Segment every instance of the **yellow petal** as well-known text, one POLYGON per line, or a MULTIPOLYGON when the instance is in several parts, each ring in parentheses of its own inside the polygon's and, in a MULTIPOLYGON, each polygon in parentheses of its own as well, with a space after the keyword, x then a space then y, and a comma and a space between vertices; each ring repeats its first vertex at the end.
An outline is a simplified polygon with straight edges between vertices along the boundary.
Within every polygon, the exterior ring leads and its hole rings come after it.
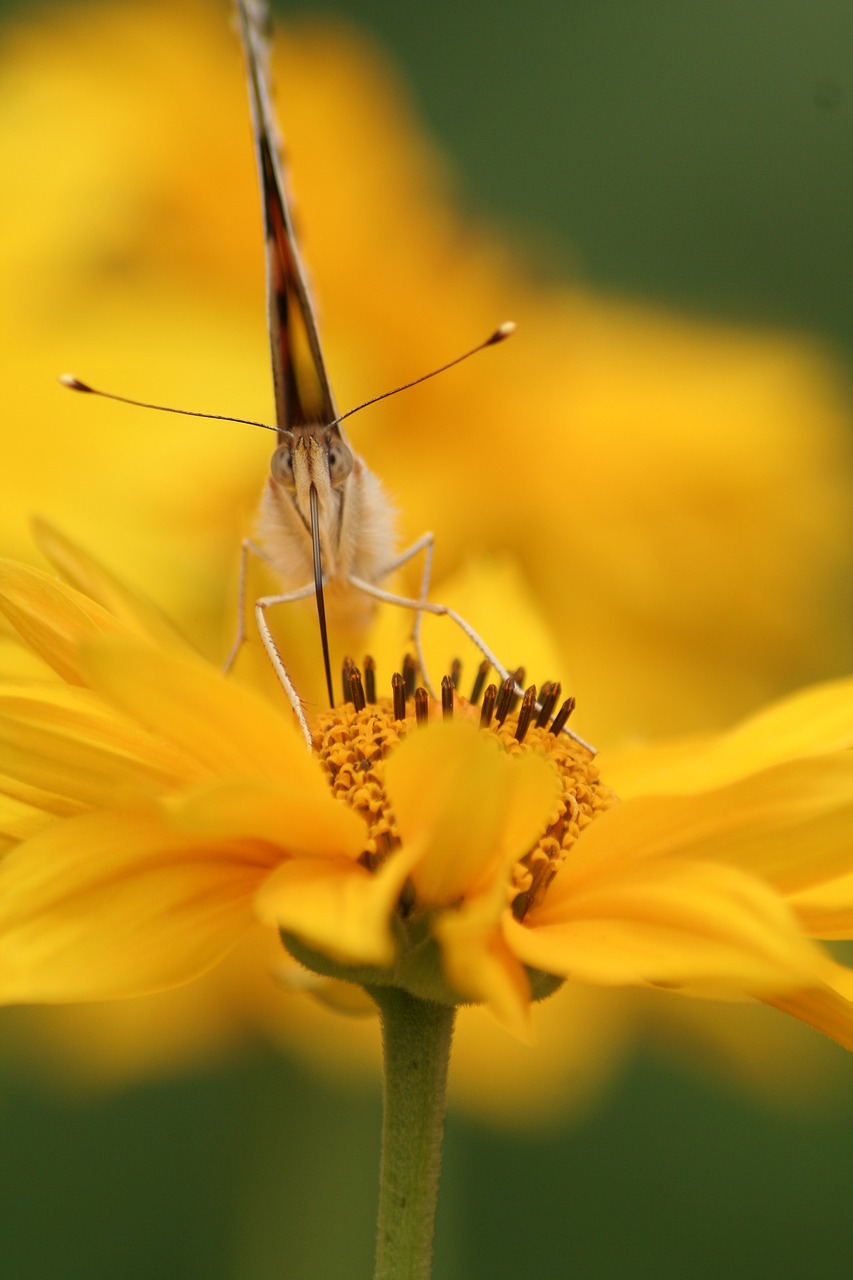
POLYGON ((446 911, 434 922, 433 929, 441 945, 442 965, 446 979, 452 989, 471 1001, 486 1004, 497 1019, 520 1039, 528 1043, 533 1041, 530 984, 523 967, 506 942, 500 929, 492 920, 479 918, 476 914, 464 909, 458 912, 446 911))
POLYGON ((16 778, 0 775, 0 792, 3 796, 23 805, 51 816, 68 817, 83 811, 84 806, 63 796, 24 783, 16 778))
POLYGON ((73 587, 100 605, 127 626, 130 631, 166 647, 186 651, 190 646, 155 605, 140 595, 130 591, 112 574, 47 521, 37 518, 33 521, 33 530, 37 544, 47 558, 73 587))
POLYGON ((392 755, 386 764, 386 788, 405 847, 417 845, 422 856, 411 872, 421 902, 447 905, 465 894, 475 894, 509 863, 524 855, 544 829, 559 794, 560 782, 553 767, 541 757, 532 754, 513 758, 469 724, 448 721, 411 734, 392 755))
POLYGON ((608 782, 623 800, 638 794, 677 794, 718 787, 784 762, 823 753, 849 749, 853 744, 853 678, 816 685, 775 702, 722 736, 672 744, 602 755, 602 771, 608 782))
POLYGON ((651 794, 669 794, 669 778, 677 777, 686 759, 704 755, 717 742, 717 734, 700 734, 657 742, 639 743, 615 749, 602 748, 598 754, 599 767, 608 784, 622 801, 651 794))
POLYGON ((849 1050, 853 1050, 853 972, 838 964, 828 961, 823 971, 821 984, 807 989, 780 996, 768 1001, 775 1007, 799 1019, 835 1040, 849 1050))
POLYGON ((255 906, 260 919, 298 937, 307 945, 344 964, 388 966, 393 961, 395 949, 388 921, 406 876, 406 861, 398 855, 374 875, 358 864, 344 859, 325 860, 305 859, 283 863, 266 879, 256 895, 255 906))
POLYGON ((0 769, 25 784, 81 804, 113 806, 120 796, 129 800, 134 795, 146 795, 174 787, 200 776, 198 766, 173 748, 112 712, 91 691, 58 685, 24 684, 0 688, 0 769))
POLYGON ((757 771, 777 762, 846 749, 853 747, 853 677, 819 684, 803 689, 775 702, 746 720, 726 735, 722 749, 743 773, 757 771))
MULTIPOLYGON (((18 778, 0 774, 0 846, 3 852, 33 835, 58 818, 75 816, 87 808, 84 804, 66 797, 23 782, 18 778)), ((0 719, 0 734, 2 731, 2 719, 0 719)))
POLYGON ((367 827, 354 811, 333 798, 330 792, 315 794, 287 781, 275 783, 228 780, 198 787, 189 792, 163 801, 163 808, 171 823, 189 833, 223 839, 251 837, 267 841, 294 855, 357 859, 364 849, 367 839, 367 827))
POLYGON ((254 850, 194 840, 173 831, 154 818, 90 813, 55 824, 7 854, 0 866, 0 1000, 7 1002, 59 1002, 128 996, 188 981, 212 965, 232 946, 252 920, 251 895, 267 869, 254 850))
POLYGON ((0 854, 5 852, 50 824, 55 818, 40 807, 34 806, 2 792, 3 779, 0 779, 0 854))
POLYGON ((137 642, 104 641, 88 645, 80 660, 91 684, 105 697, 152 732, 166 738, 215 775, 255 776, 269 780, 285 778, 315 793, 328 792, 321 771, 296 728, 283 690, 280 710, 247 689, 230 681, 200 660, 156 650, 137 642))
POLYGON ((764 884, 728 866, 668 859, 643 859, 634 864, 600 867, 580 881, 557 875, 541 905, 533 909, 522 925, 513 919, 505 924, 507 941, 522 961, 549 973, 607 985, 633 984, 684 987, 712 996, 738 996, 771 993, 813 984, 823 954, 803 937, 795 918, 782 899, 764 884))
POLYGON ((843 875, 810 885, 788 895, 788 902, 801 921, 804 929, 810 936, 828 940, 843 940, 853 938, 853 871, 843 875))
POLYGON ((787 763, 713 791, 692 795, 637 798, 615 806, 582 832, 571 864, 562 869, 557 881, 567 884, 567 878, 582 877, 599 861, 628 860, 649 856, 684 856, 727 863, 765 878, 787 895, 844 875, 850 865, 850 833, 853 828, 853 753, 841 752, 787 763))
POLYGON ((78 647, 84 641, 103 634, 119 636, 128 634, 127 628, 105 610, 86 597, 39 570, 3 559, 0 563, 0 608, 24 641, 66 681, 73 684, 86 684, 78 659, 78 647))

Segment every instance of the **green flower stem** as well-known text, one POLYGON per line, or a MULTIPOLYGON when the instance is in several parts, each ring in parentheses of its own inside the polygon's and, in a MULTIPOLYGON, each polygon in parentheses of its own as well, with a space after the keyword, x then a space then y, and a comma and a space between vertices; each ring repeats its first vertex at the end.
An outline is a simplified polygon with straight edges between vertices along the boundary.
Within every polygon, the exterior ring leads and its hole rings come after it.
POLYGON ((381 1013, 385 1072, 383 1125, 375 1280, 427 1280, 430 1276, 446 1097, 447 1074, 456 1008, 424 1001, 392 986, 370 989, 381 1013))

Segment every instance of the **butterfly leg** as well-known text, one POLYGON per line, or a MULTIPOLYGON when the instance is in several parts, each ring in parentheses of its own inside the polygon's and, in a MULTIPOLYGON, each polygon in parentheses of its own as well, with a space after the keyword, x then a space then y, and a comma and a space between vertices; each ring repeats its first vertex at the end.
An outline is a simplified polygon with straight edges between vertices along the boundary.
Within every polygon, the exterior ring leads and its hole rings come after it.
POLYGON ((300 698, 283 662, 266 618, 266 610, 271 607, 292 602, 306 598, 314 593, 315 587, 313 582, 304 587, 285 594, 262 597, 255 601, 254 609, 257 626, 262 642, 276 674, 289 700, 309 749, 313 751, 313 744, 310 730, 300 698))
MULTIPOLYGON (((391 593, 364 580, 351 576, 349 582, 358 589, 382 602, 413 610, 420 614, 428 613, 437 616, 447 617, 456 624, 498 673, 502 680, 509 678, 509 673, 479 635, 464 618, 448 606, 427 601, 422 597, 416 600, 391 593)), ((525 691, 518 689, 521 694, 525 691)))
MULTIPOLYGON (((419 598, 421 604, 426 602, 430 584, 434 544, 434 533, 426 532, 377 575, 381 581, 408 563, 423 550, 424 562, 419 598)), ((432 697, 436 696, 430 681, 422 646, 421 631, 423 616, 423 608, 416 608, 411 637, 415 650, 416 658, 427 690, 432 697)))
POLYGON ((223 674, 228 674, 231 669, 246 638, 245 615, 247 577, 249 556, 253 555, 265 563, 269 563, 268 558, 261 548, 249 539, 242 539, 241 548, 238 593, 237 628, 234 641, 223 666, 223 674))
MULTIPOLYGON (((313 747, 310 731, 300 699, 281 658, 265 616, 266 608, 306 598, 314 592, 314 583, 309 583, 304 587, 289 593, 258 598, 255 602, 255 617, 260 636, 278 678, 289 700, 309 748, 313 747)), ((228 674, 246 638, 245 613, 249 555, 253 555, 266 563, 270 563, 264 551, 249 539, 244 539, 241 544, 241 554, 238 593, 238 620, 236 636, 223 668, 223 674, 228 674)))
MULTIPOLYGON (((394 594, 356 577, 350 577, 349 581, 354 587, 383 602, 436 616, 446 617, 457 625, 495 670, 503 681, 510 679, 510 674, 470 624, 454 610, 442 604, 429 602, 423 599, 416 600, 394 594)), ((596 755, 596 749, 566 726, 563 731, 580 745, 596 755)), ((524 691, 517 683, 515 689, 517 694, 523 695, 524 691)))

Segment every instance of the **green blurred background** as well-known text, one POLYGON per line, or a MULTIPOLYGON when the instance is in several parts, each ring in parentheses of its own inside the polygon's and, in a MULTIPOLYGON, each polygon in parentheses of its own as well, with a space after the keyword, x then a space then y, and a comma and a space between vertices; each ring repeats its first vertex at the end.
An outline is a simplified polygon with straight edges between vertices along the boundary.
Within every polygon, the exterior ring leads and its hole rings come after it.
MULTIPOLYGON (((364 0, 328 8, 364 25, 397 57, 428 124, 454 160, 464 197, 525 234, 543 268, 703 314, 790 327, 816 334, 849 363, 853 356, 853 5, 847 0, 730 0, 693 4, 680 0, 532 0, 511 7, 433 0, 429 6, 364 0)), ((0 1274, 25 1280, 167 1277, 242 1280, 368 1276, 370 1271, 380 1112, 377 1092, 342 1095, 302 1069, 261 1050, 235 1066, 88 1098, 72 1098, 31 1079, 9 1058, 0 1099, 0 1274)), ((437 1277, 638 1278, 672 1276, 788 1277, 847 1272, 853 1250, 853 1066, 841 1064, 842 1086, 806 1110, 785 1114, 640 1053, 599 1108, 582 1122, 554 1122, 547 1136, 513 1137, 452 1113, 448 1127, 435 1273, 437 1277)))
POLYGON ((853 8, 848 0, 719 0, 689 4, 681 0, 535 0, 504 6, 435 0, 427 6, 398 5, 392 0, 365 0, 334 10, 349 13, 391 48, 413 85, 427 122, 454 157, 472 199, 522 226, 566 267, 601 286, 672 302, 707 314, 803 327, 853 350, 853 72, 853 8))

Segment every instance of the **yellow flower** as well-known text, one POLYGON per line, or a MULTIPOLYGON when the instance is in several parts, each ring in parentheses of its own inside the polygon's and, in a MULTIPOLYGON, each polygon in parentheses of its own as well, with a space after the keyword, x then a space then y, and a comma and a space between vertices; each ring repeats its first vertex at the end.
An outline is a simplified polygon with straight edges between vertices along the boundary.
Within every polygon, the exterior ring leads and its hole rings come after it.
MULTIPOLYGON (((519 322, 519 334, 499 351, 353 420, 353 440, 396 497, 407 538, 430 526, 437 532, 436 598, 458 605, 489 639, 499 640, 520 592, 525 613, 544 610, 559 642, 534 660, 529 633, 517 649, 538 673, 572 673, 594 742, 716 726, 786 688, 839 670, 841 597, 827 588, 849 565, 849 471, 839 451, 851 414, 832 369, 807 342, 701 324, 573 287, 535 284, 519 246, 452 210, 446 164, 424 137, 392 69, 352 29, 288 27, 278 32, 278 100, 330 367, 342 407, 393 386, 462 349, 507 316, 519 322), (442 502, 448 455, 469 493, 466 504, 442 502), (508 559, 469 570, 471 557, 496 549, 508 559), (513 486, 496 467, 503 456, 513 457, 513 486)), ((54 375, 69 367, 106 386, 178 404, 261 417, 270 412, 261 238, 242 63, 234 36, 211 6, 190 3, 69 9, 5 31, 2 137, 6 182, 22 195, 2 208, 0 330, 6 361, 2 542, 7 553, 30 557, 29 518, 35 509, 58 519, 146 590, 216 662, 233 635, 236 547, 250 524, 268 462, 268 440, 250 429, 147 418, 60 391, 54 375)), ((263 1033, 330 1069, 329 1043, 340 1051, 340 1023, 317 1004, 294 997, 284 1018, 281 991, 257 976, 284 961, 273 934, 250 930, 242 944, 199 981, 152 997, 27 1020, 26 1039, 95 1075, 157 1069, 263 1033)), ((458 1027, 456 1084, 482 1106, 485 1062, 516 1078, 488 1074, 489 1086, 514 1099, 523 1078, 529 1113, 552 1098, 600 1089, 637 1029, 639 1004, 572 984, 536 1013, 542 1049, 535 1057, 493 1040, 487 1020, 471 1014, 458 1027)), ((376 1029, 365 1020, 348 1027, 346 1046, 374 1064, 376 1029)), ((43 809, 8 801, 16 839, 45 820, 43 809)), ((790 1054, 779 1019, 761 1031, 777 1060, 790 1054)), ((14 648, 8 661, 31 677, 39 668, 14 648)), ((236 676, 254 682, 251 645, 236 676)), ((681 1005, 693 1028, 706 1005, 681 1005)), ((759 1053, 752 1045, 739 1055, 749 1070, 759 1053)), ((313 662, 298 683, 307 692, 317 669, 313 662)))
POLYGON ((256 924, 280 931, 288 949, 315 974, 372 988, 391 984, 440 1003, 484 1002, 512 1030, 527 1035, 531 1002, 563 982, 663 988, 720 999, 754 998, 778 1005, 853 1048, 852 976, 808 937, 848 937, 853 931, 853 870, 849 845, 853 803, 853 681, 809 693, 687 756, 651 761, 659 780, 649 793, 617 802, 587 750, 499 699, 495 719, 457 698, 452 722, 442 722, 441 707, 350 704, 319 717, 310 754, 286 711, 224 677, 195 656, 95 566, 56 538, 57 545, 123 617, 32 568, 3 562, 0 604, 15 628, 63 680, 7 685, 0 695, 0 770, 5 776, 7 850, 0 868, 0 997, 7 1002, 61 1002, 129 996, 189 981, 211 967, 256 924))

